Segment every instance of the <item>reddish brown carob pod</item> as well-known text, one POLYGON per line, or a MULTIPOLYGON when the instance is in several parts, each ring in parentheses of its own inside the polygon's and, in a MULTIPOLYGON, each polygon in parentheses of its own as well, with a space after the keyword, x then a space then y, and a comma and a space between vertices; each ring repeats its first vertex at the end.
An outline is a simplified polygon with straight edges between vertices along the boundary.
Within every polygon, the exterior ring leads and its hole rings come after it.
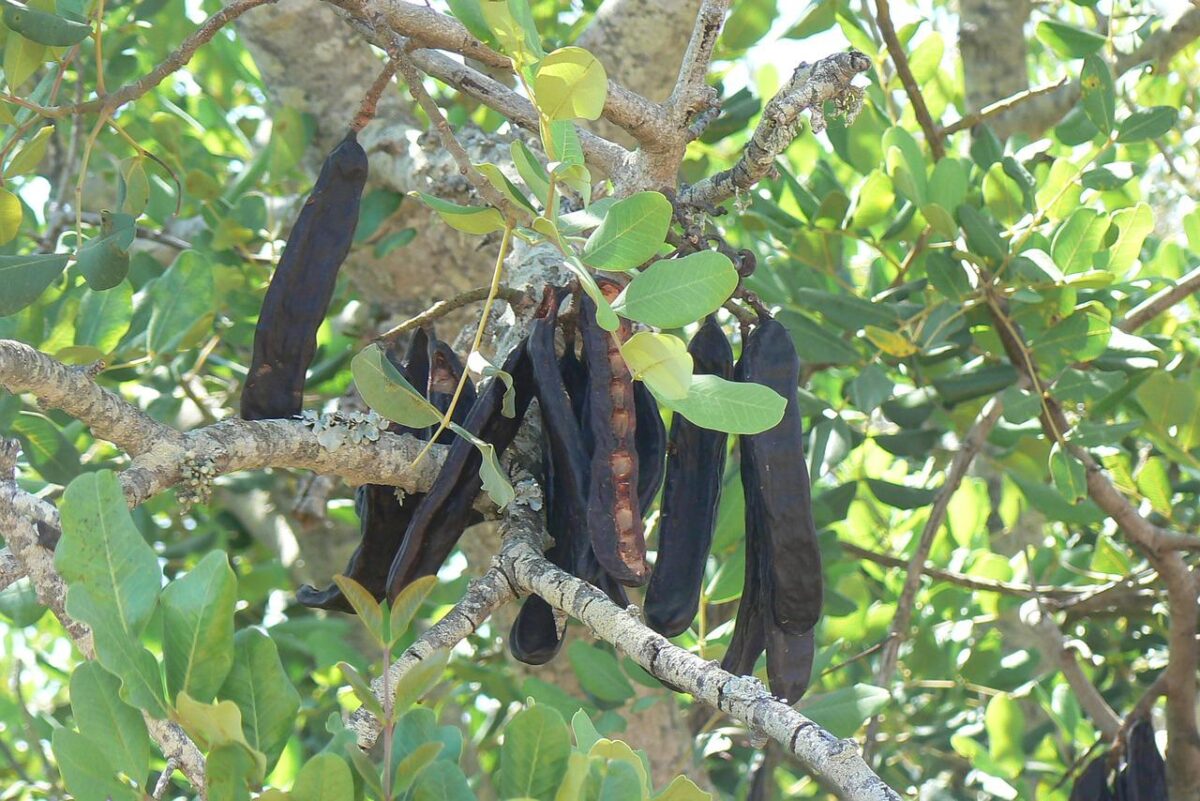
MULTIPOLYGON (((588 532, 596 558, 607 573, 625 586, 642 586, 649 578, 643 527, 638 496, 638 458, 636 446, 636 415, 633 381, 618 344, 629 337, 631 330, 626 320, 613 335, 602 329, 597 322, 595 304, 584 296, 580 320, 584 353, 589 373, 589 424, 593 443, 588 499, 588 532)), ((619 285, 602 279, 600 285, 606 297, 613 299, 620 291, 619 285)))

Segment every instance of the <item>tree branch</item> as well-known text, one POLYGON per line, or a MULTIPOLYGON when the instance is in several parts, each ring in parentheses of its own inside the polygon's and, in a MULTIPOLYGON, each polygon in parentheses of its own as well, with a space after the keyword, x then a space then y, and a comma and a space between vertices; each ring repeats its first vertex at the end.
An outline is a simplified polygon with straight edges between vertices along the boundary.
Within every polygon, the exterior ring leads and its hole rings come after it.
MULTIPOLYGON (((982 448, 992 430, 999 421, 1003 408, 998 395, 994 396, 983 408, 952 461, 944 483, 939 490, 921 534, 915 551, 908 561, 905 581, 897 603, 895 616, 886 639, 875 675, 875 684, 885 687, 890 685, 897 665, 900 647, 907 637, 924 566, 932 549, 935 538, 945 519, 950 501, 959 488, 970 466, 982 448)), ((864 749, 865 754, 869 757, 874 747, 880 724, 880 716, 874 716, 870 723, 864 749)))
POLYGON ((800 113, 809 110, 811 127, 814 133, 824 130, 825 122, 822 107, 825 101, 834 101, 840 112, 852 118, 861 107, 862 90, 852 85, 853 78, 871 67, 871 60, 858 50, 831 55, 812 64, 801 64, 787 83, 768 103, 756 129, 735 166, 682 189, 679 194, 679 203, 709 209, 741 191, 746 191, 771 172, 776 159, 794 139, 798 131, 800 113))
POLYGON ((1181 277, 1176 284, 1160 291, 1136 306, 1117 324, 1118 328, 1127 333, 1132 332, 1191 295, 1200 291, 1200 266, 1181 277))
POLYGON ((8 547, 0 549, 0 592, 18 580, 24 577, 25 572, 20 562, 8 547))
MULTIPOLYGON (((473 583, 464 599, 389 667, 389 687, 393 687, 406 670, 438 647, 448 647, 472 632, 497 607, 523 593, 536 593, 554 607, 580 620, 596 636, 616 646, 654 676, 747 724, 752 730, 776 740, 814 776, 844 799, 900 799, 866 765, 852 740, 839 740, 784 703, 772 697, 756 678, 735 676, 670 642, 646 627, 633 606, 623 611, 592 585, 555 567, 543 556, 544 524, 539 515, 520 503, 509 506, 504 522, 504 544, 487 575, 473 583)), ((377 724, 369 723, 370 714, 361 708, 352 715, 351 724, 359 734, 359 746, 369 747, 377 734, 377 724)), ((382 680, 375 680, 372 688, 382 692, 382 680)))
POLYGON ((1065 76, 1056 82, 1025 90, 990 104, 977 111, 972 112, 953 122, 941 128, 941 134, 943 138, 963 130, 969 129, 996 116, 1010 111, 1033 99, 1056 91, 1068 85, 1071 79, 1065 76))
MULTIPOLYGON (((66 584, 53 565, 53 552, 41 546, 36 526, 28 516, 22 514, 9 499, 24 493, 16 487, 12 474, 18 448, 17 442, 0 440, 0 531, 4 532, 6 543, 34 585, 39 601, 51 610, 86 659, 95 659, 95 653, 90 630, 86 625, 72 618, 66 611, 66 584)), ((166 757, 175 762, 199 794, 203 796, 205 785, 205 763, 201 752, 182 729, 175 723, 154 718, 143 712, 142 714, 150 734, 166 757)))
POLYGON ((922 94, 917 84, 902 45, 897 37, 890 13, 889 0, 876 0, 876 17, 879 29, 906 93, 910 99, 916 119, 925 135, 935 161, 940 160, 945 154, 942 132, 932 119, 922 94))
POLYGON ((693 33, 683 59, 675 86, 666 104, 667 115, 678 132, 685 130, 692 116, 715 106, 718 100, 715 90, 707 85, 706 78, 731 0, 704 0, 698 13, 693 33))
POLYGON ((113 110, 144 95, 173 73, 187 64, 199 48, 211 40, 219 30, 247 11, 258 6, 275 3, 279 0, 236 0, 210 17, 173 52, 149 73, 138 80, 92 100, 77 104, 43 107, 23 102, 18 104, 33 109, 38 115, 48 118, 60 118, 78 114, 98 112, 105 109, 113 110))

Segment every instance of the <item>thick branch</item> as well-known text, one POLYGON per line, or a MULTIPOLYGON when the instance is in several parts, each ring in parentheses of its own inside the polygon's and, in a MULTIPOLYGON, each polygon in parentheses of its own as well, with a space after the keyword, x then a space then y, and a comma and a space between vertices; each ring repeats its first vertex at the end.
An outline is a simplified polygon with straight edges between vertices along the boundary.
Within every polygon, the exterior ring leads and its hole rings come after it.
POLYGON ((34 394, 43 407, 59 408, 88 425, 98 437, 109 441, 133 455, 144 453, 157 443, 181 443, 183 437, 172 429, 155 421, 135 406, 97 384, 86 369, 68 367, 24 344, 13 340, 0 340, 0 386, 15 394, 28 392, 34 394))
POLYGON ((19 561, 9 548, 0 549, 0 592, 25 575, 24 569, 19 561))
MULTIPOLYGON (((646 627, 633 607, 622 611, 594 586, 555 567, 543 556, 544 525, 538 514, 516 503, 509 508, 504 525, 504 544, 493 566, 454 609, 389 668, 389 686, 394 686, 403 672, 437 647, 448 647, 472 632, 496 607, 516 596, 516 592, 537 594, 558 609, 580 620, 598 637, 618 647, 651 674, 746 723, 754 731, 774 739, 798 759, 804 768, 845 799, 900 799, 865 765, 853 740, 839 740, 767 692, 756 678, 735 676, 675 645, 646 627)), ((377 732, 362 709, 351 717, 363 747, 371 745, 377 732)), ((375 682, 375 690, 382 690, 382 681, 375 682)))
POLYGON ((716 45, 722 29, 725 15, 731 4, 730 0, 704 0, 698 14, 693 33, 683 59, 675 86, 667 103, 667 113, 679 133, 686 128, 691 116, 714 105, 717 99, 714 90, 707 86, 706 79, 716 45))
POLYGON ((681 190, 678 197, 681 203, 703 208, 714 206, 742 191, 746 191, 771 172, 776 159, 796 137, 802 111, 809 110, 812 130, 815 134, 825 128, 822 104, 832 99, 849 117, 856 113, 861 105, 862 91, 851 84, 854 77, 870 69, 871 61, 867 56, 856 50, 831 55, 812 64, 801 64, 788 82, 767 105, 756 129, 737 164, 733 167, 681 190))

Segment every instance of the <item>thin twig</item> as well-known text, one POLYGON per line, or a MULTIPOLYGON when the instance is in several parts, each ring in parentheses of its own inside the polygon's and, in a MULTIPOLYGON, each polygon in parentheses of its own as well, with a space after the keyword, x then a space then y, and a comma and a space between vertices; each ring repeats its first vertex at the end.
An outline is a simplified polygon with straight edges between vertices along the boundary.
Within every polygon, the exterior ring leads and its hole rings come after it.
POLYGON ((1034 98, 1054 92, 1067 85, 1070 81, 1070 76, 1064 76, 1054 83, 1046 84, 1019 92, 1008 97, 1001 99, 944 126, 940 130, 941 137, 944 138, 960 131, 972 128, 995 116, 1011 110, 1034 98))
POLYGON ((236 0, 210 17, 161 63, 143 77, 114 91, 85 102, 76 104, 44 107, 26 103, 21 103, 45 118, 59 118, 76 114, 98 112, 106 109, 111 111, 146 94, 173 73, 188 63, 199 48, 208 42, 225 26, 250 9, 267 4, 273 4, 279 0, 236 0))
POLYGON ((1160 291, 1136 306, 1117 324, 1117 328, 1127 333, 1132 332, 1191 295, 1200 291, 1200 267, 1197 267, 1180 278, 1176 284, 1160 291))
POLYGON ((178 762, 174 757, 168 759, 164 768, 156 784, 151 797, 157 801, 161 801, 165 795, 170 783, 171 776, 178 767, 178 762))
MULTIPOLYGON (((900 647, 907 637, 924 566, 947 513, 950 501, 965 477, 970 466, 982 448, 988 436, 999 420, 1003 407, 998 396, 994 396, 985 406, 963 441, 950 466, 946 478, 935 499, 913 555, 909 558, 904 584, 896 606, 896 612, 882 651, 881 658, 875 674, 875 685, 889 686, 897 664, 900 647)), ((880 718, 876 716, 871 720, 864 746, 864 754, 868 759, 873 751, 880 724, 880 718)))
MULTIPOLYGON (((451 298, 439 301, 421 313, 398 324, 377 336, 376 341, 387 344, 393 343, 402 335, 417 328, 422 327, 448 314, 469 304, 485 300, 488 296, 491 286, 480 286, 461 293, 451 298)), ((527 292, 501 285, 496 292, 496 297, 511 303, 515 303, 528 299, 527 292)))
POLYGON ((389 59, 361 101, 359 110, 353 120, 350 127, 356 132, 361 131, 376 115, 378 102, 382 94, 396 73, 397 65, 394 60, 389 59))
POLYGON ((896 33, 890 14, 889 0, 876 0, 877 18, 881 34, 906 92, 912 104, 916 119, 925 135, 935 161, 941 159, 945 154, 942 133, 931 117, 926 103, 914 77, 906 55, 896 33))

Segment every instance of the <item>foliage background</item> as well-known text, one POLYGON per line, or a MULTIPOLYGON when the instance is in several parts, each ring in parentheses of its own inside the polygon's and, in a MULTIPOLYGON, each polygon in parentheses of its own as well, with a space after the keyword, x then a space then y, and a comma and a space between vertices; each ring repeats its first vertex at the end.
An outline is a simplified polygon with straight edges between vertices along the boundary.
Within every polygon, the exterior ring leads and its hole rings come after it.
MULTIPOLYGON (((690 149, 683 180, 693 181, 731 164, 792 64, 852 45, 875 59, 864 111, 851 127, 832 119, 826 135, 801 135, 785 153, 778 175, 735 201, 719 223, 731 244, 755 251, 760 266, 750 285, 792 331, 807 366, 802 394, 828 590, 810 712, 839 736, 861 735, 867 716, 882 711, 879 770, 888 784, 933 798, 1067 798, 1070 774, 1100 738, 1050 643, 1029 623, 1028 606, 1044 602, 1075 649, 1083 674, 1119 716, 1129 713, 1166 664, 1164 596, 1145 560, 1081 491, 1079 465, 1056 458, 1038 423, 1039 399, 1020 388, 970 269, 947 253, 932 202, 952 215, 961 203, 982 210, 1000 231, 1046 253, 1012 261, 999 285, 1058 399, 1078 422, 1074 435, 1102 459, 1114 481, 1152 521, 1195 534, 1200 440, 1197 306, 1189 300, 1130 334, 1114 328, 1130 307, 1200 264, 1200 212, 1195 211, 1197 47, 1189 44, 1163 70, 1118 75, 1113 96, 1116 121, 1157 106, 1179 110, 1149 136, 1107 141, 1086 101, 1040 137, 956 134, 935 168, 869 12, 852 0, 792 4, 742 0, 727 25, 714 70, 725 99, 723 114, 690 149), (898 673, 879 680, 874 647, 887 638, 905 574, 878 556, 909 557, 949 464, 985 403, 999 394, 1006 410, 950 505, 928 561, 952 574, 924 582, 898 673), (979 592, 964 577, 1053 592, 979 592), (1101 589, 1112 601, 1078 613, 1062 606, 1101 589)), ((81 174, 80 145, 91 123, 64 118, 40 141, 14 104, 3 102, 5 189, 21 198, 20 228, 0 254, 18 254, 73 241, 71 201, 78 181, 88 224, 105 208, 142 215, 127 280, 100 296, 71 271, 24 311, 0 319, 0 333, 76 365, 107 358, 101 380, 170 425, 185 428, 230 415, 245 375, 259 303, 279 247, 326 146, 349 119, 316 119, 276 101, 243 43, 228 30, 200 50, 187 68, 118 114, 100 135, 81 174)), ((236 627, 263 626, 303 701, 271 783, 287 787, 306 759, 326 747, 330 714, 353 705, 337 662, 379 674, 355 621, 296 607, 293 589, 339 570, 356 530, 351 488, 276 471, 221 478, 212 502, 186 509, 168 492, 132 512, 169 579, 192 570, 214 548, 228 552, 237 580, 236 627), (329 495, 324 515, 296 515, 294 501, 302 490, 329 495)), ((500 734, 528 696, 570 717, 583 708, 597 729, 648 750, 658 778, 683 771, 720 797, 807 797, 822 791, 784 759, 762 760, 739 726, 666 690, 631 664, 574 631, 552 675, 518 668, 506 653, 504 616, 462 643, 426 705, 463 732, 462 767, 481 798, 494 797, 500 734), (638 719, 664 709, 681 747, 665 767, 638 719)), ((480 283, 491 257, 478 251, 464 264, 437 260, 446 229, 432 226, 396 186, 379 185, 365 199, 356 254, 321 333, 306 406, 313 408, 340 398, 350 386, 349 359, 385 321, 422 307, 440 288, 434 280, 405 293, 404 276, 432 272, 462 288, 480 283)), ((67 688, 79 655, 22 581, 0 593, 0 667, 9 691, 0 695, 0 770, 7 799, 62 795, 51 731, 72 721, 67 688)), ((1084 54, 1131 50, 1158 9, 1153 3, 1044 3, 1034 14, 1027 55, 1033 84, 1081 74, 1084 54), (1111 33, 1095 42, 1046 23, 1094 29, 1100 8, 1111 33)), ((0 428, 22 440, 21 487, 52 499, 78 474, 122 465, 118 452, 68 417, 7 393, 0 397, 0 428)), ((115 87, 151 70, 216 3, 105 3, 104 81, 115 87)), ((895 14, 914 75, 935 119, 952 120, 966 111, 953 6, 928 1, 895 14)), ((718 659, 728 639, 742 571, 740 488, 731 464, 700 621, 678 643, 718 659)), ((19 97, 51 88, 62 52, 42 52, 1 28, 7 91, 19 97)), ((547 48, 575 40, 600 3, 532 3, 547 48)), ((460 596, 488 541, 481 536, 446 572, 419 615, 433 621, 460 596)), ((454 127, 504 133, 497 114, 443 90, 440 97, 454 127)), ((98 82, 91 42, 63 69, 61 100, 98 82)), ((444 190, 454 185, 432 167, 414 178, 444 190)), ((407 139, 417 141, 425 120, 408 110, 407 139)))

